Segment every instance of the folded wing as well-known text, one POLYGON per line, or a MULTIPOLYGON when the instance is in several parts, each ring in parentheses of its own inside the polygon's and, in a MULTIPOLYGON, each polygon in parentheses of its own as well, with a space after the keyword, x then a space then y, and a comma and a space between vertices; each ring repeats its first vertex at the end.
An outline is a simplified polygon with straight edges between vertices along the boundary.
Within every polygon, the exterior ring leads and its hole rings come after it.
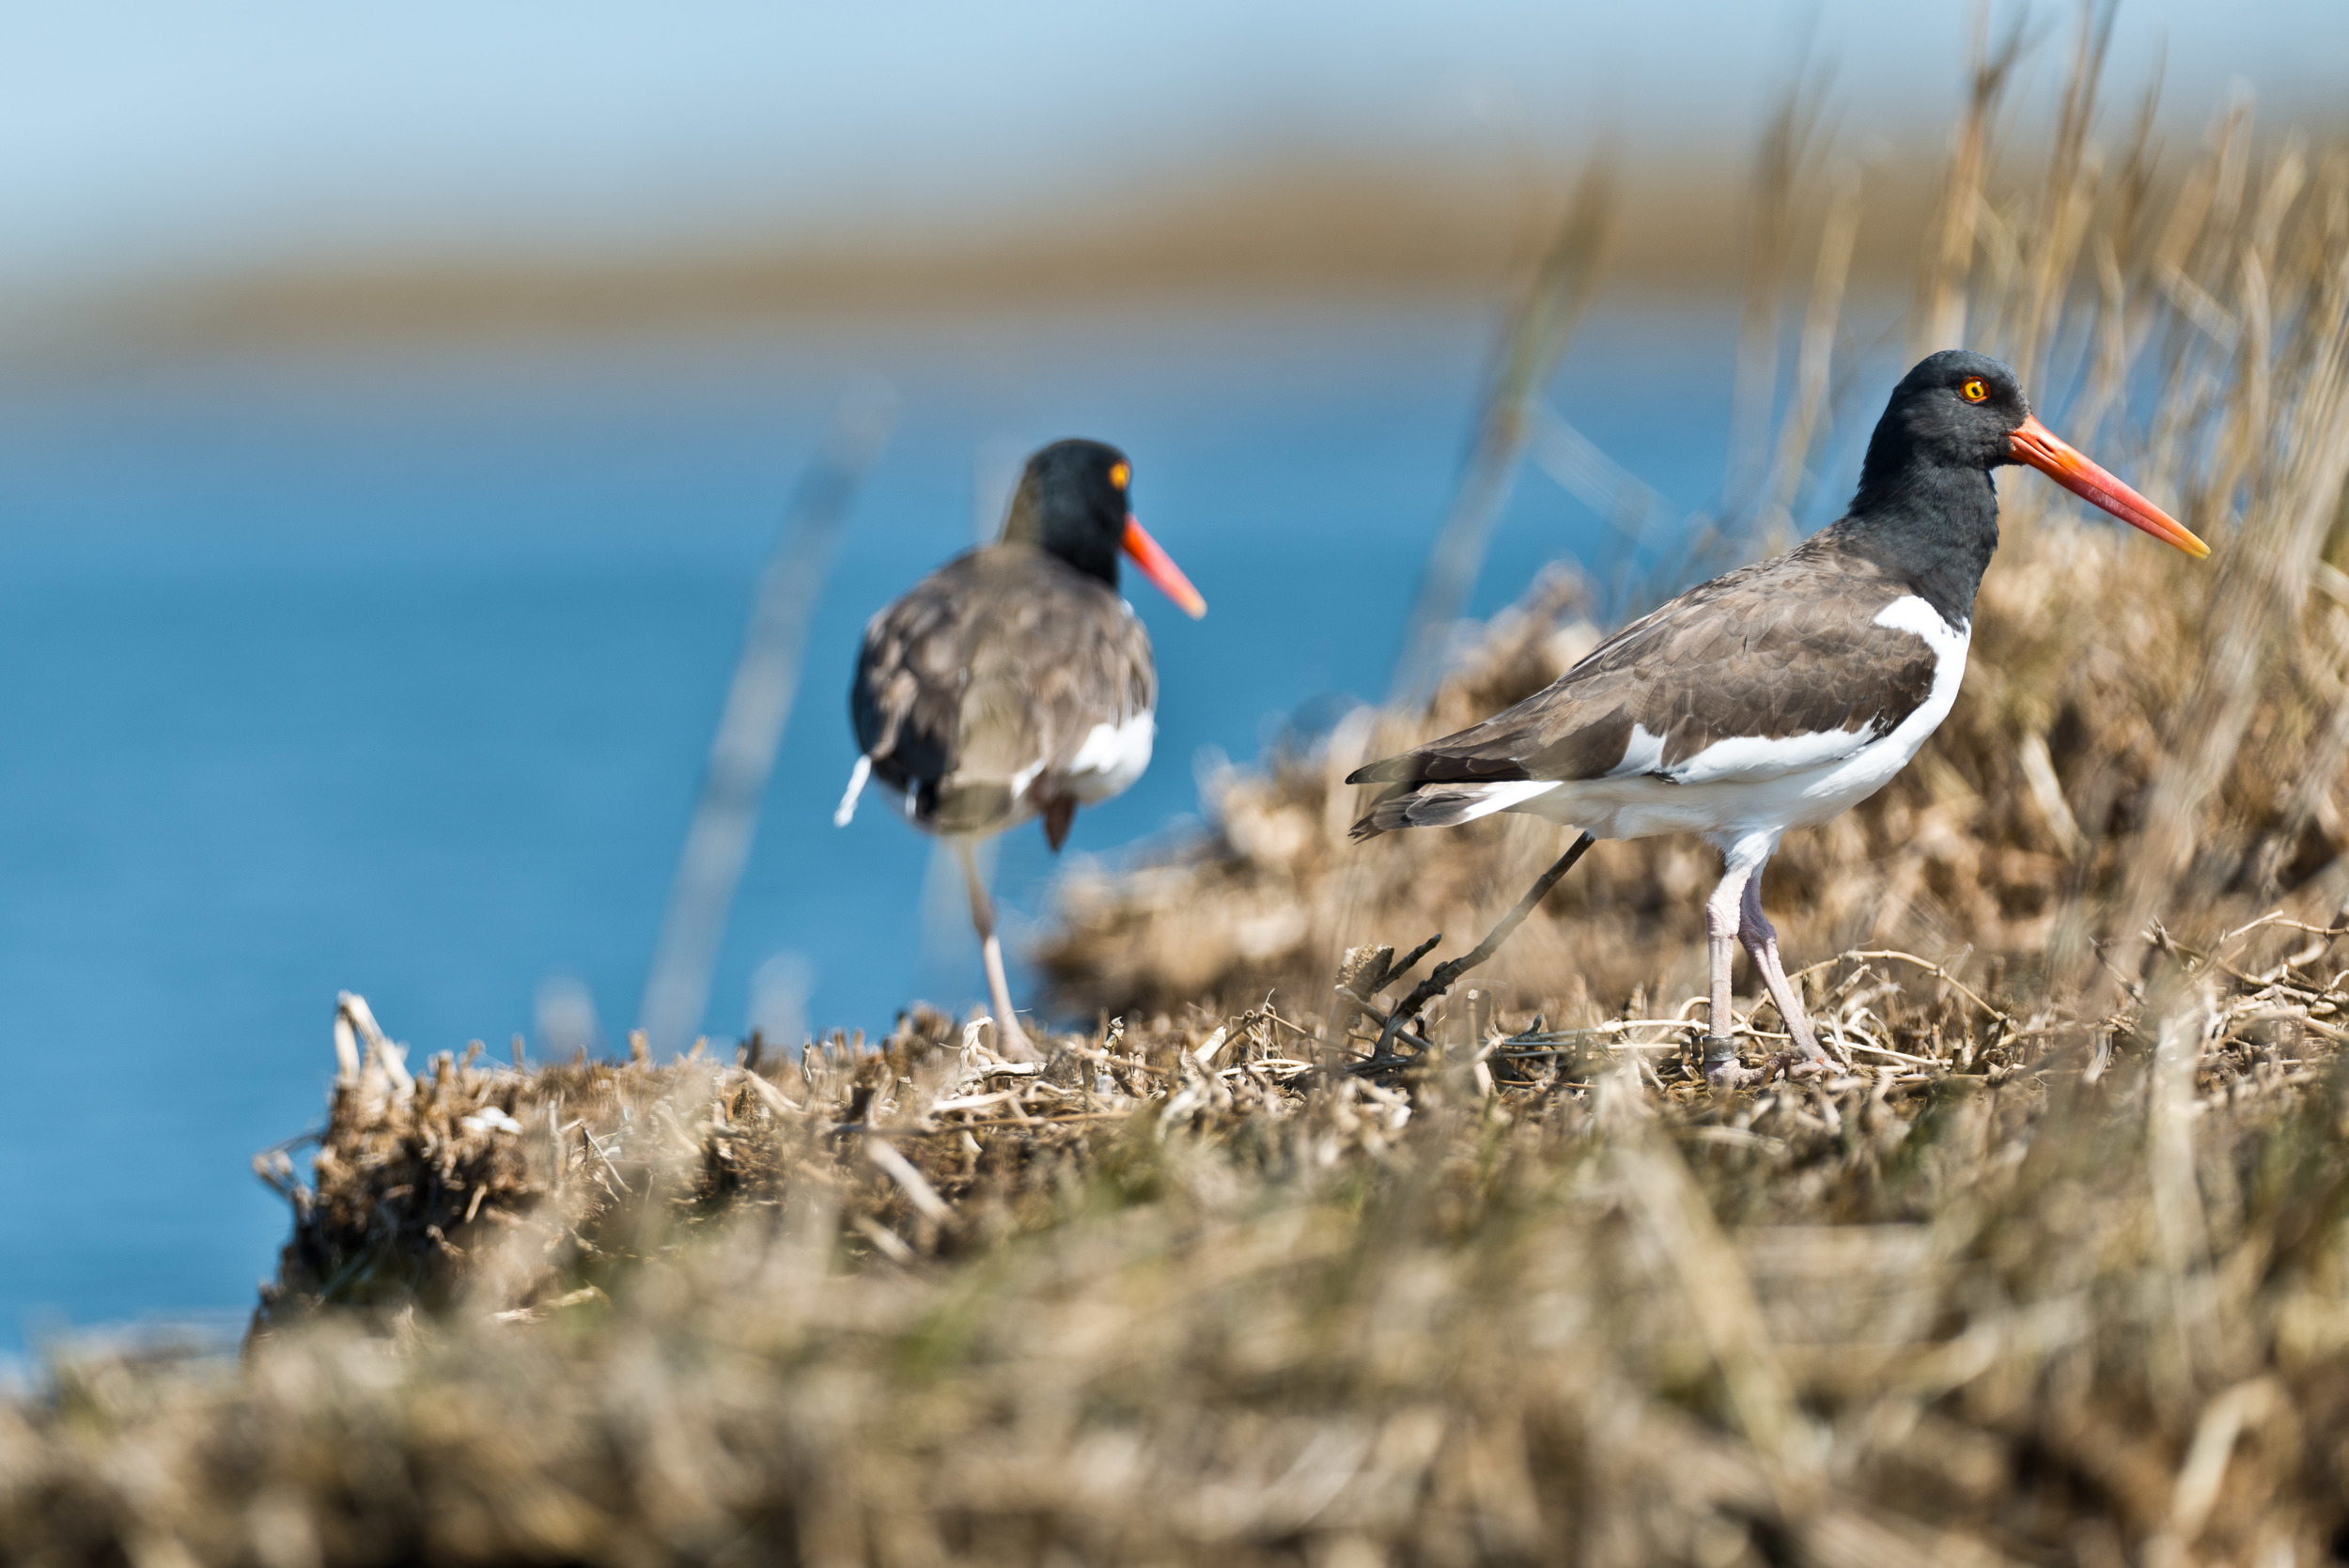
MULTIPOLYGON (((944 832, 990 832, 1056 806, 1058 781, 1084 762, 1097 727, 1151 713, 1156 680, 1146 631, 1112 589, 1028 545, 998 545, 959 557, 915 586, 869 623, 851 689, 851 712, 859 742, 876 776, 905 794, 916 823, 944 832)), ((1051 816, 1065 833, 1066 807, 1051 816)))
POLYGON ((1356 833, 1466 819, 1505 797, 1511 804, 1554 784, 1645 775, 1666 784, 1762 781, 1836 763, 1890 733, 1930 696, 1940 656, 1924 635, 1902 623, 1922 605, 1870 561, 1843 558, 1823 537, 1791 554, 1716 579, 1672 600, 1600 645, 1549 687, 1484 722, 1358 770, 1347 782, 1387 784, 1356 833))

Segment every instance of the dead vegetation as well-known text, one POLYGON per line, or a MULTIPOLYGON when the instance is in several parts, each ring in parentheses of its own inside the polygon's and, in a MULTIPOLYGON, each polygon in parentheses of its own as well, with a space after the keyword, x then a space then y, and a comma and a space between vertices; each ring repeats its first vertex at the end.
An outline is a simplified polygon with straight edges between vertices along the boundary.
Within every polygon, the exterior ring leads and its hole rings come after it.
MULTIPOLYGON (((1048 961, 1067 994, 1119 1015, 1031 1066, 998 1060, 987 1032, 917 1010, 880 1043, 837 1036, 801 1054, 509 1066, 442 1055, 415 1073, 355 998, 338 1017, 339 1079, 307 1181, 289 1147, 260 1162, 294 1208, 294 1234, 240 1368, 59 1352, 39 1394, 0 1407, 0 1537, 13 1560, 56 1565, 1069 1561, 1583 1564, 2317 1563, 2349 1556, 2349 826, 2334 795, 2349 754, 2349 582, 2332 568, 2349 439, 2349 163, 2226 119, 2159 205, 2145 141, 2095 153, 2093 18, 2044 181, 2021 197, 1984 196, 2006 64, 1988 49, 1919 288, 1919 313, 2023 367, 2056 424, 2214 541, 2210 570, 2050 511, 2048 491, 2013 487, 1959 708, 1915 767, 1859 813, 1786 845, 1768 897, 1806 970, 1833 1077, 1715 1094, 1693 1071, 1700 846, 1602 846, 1468 988, 1403 1024, 1408 1062, 1360 1071, 1411 967, 1392 951, 1442 929, 1460 952, 1559 845, 1537 824, 1494 822, 1345 846, 1356 801, 1337 781, 1362 756, 1481 715, 1551 678, 1598 634, 1592 591, 1562 573, 1493 626, 1421 713, 1359 712, 1324 741, 1215 781, 1213 832, 1166 859, 1072 885, 1048 961)), ((1822 245, 1784 417, 1697 551, 1736 554, 1798 512, 1831 417, 1874 414, 1831 391, 1841 278, 1822 245)), ((1851 193, 1789 116, 1772 147, 1762 238, 1843 222, 1851 193)), ((1780 1047, 1766 1004, 1739 1015, 1754 1061, 1780 1047)))
POLYGON ((1672 1016, 1537 1032, 1513 1018, 1382 1083, 1323 1067, 1305 1021, 1271 1010, 1059 1038, 1042 1068, 997 1061, 985 1031, 918 1018, 871 1050, 842 1040, 789 1065, 635 1061, 520 1071, 439 1058, 416 1075, 360 1029, 264 1331, 237 1373, 63 1357, 41 1400, 0 1410, 0 1532, 17 1561, 256 1564, 1038 1560, 1740 1562, 2323 1562, 2349 1535, 2349 1142, 2341 937, 2271 921, 2178 963, 2170 1011, 2019 1017, 1902 957, 1851 957, 1820 973, 1822 1033, 1846 1065, 1828 1081, 1716 1096, 1682 1059, 1690 1030, 1672 1016))

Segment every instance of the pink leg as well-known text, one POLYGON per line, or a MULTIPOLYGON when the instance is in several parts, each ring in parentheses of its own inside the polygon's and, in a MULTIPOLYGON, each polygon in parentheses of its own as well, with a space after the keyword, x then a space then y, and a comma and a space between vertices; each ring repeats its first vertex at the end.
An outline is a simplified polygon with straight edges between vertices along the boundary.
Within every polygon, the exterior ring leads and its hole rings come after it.
POLYGON ((1008 1061, 1030 1062, 1042 1060, 1022 1030, 1011 1003, 999 939, 996 932, 993 907, 980 873, 970 838, 958 836, 954 840, 966 878, 973 921, 980 937, 999 1054, 1008 1061))
POLYGON ((1738 936, 1764 979, 1766 988, 1797 1048, 1812 1062, 1827 1063, 1799 997, 1782 968, 1775 929, 1764 914, 1761 903, 1762 870, 1758 864, 1744 888, 1738 936))
POLYGON ((1732 1088, 1751 1080, 1756 1075, 1738 1063, 1733 1040, 1735 1022, 1732 1002, 1732 969, 1739 927, 1741 897, 1752 880, 1751 870, 1732 856, 1720 882, 1705 905, 1710 987, 1710 1033, 1705 1043, 1703 1064, 1706 1079, 1714 1087, 1732 1088))

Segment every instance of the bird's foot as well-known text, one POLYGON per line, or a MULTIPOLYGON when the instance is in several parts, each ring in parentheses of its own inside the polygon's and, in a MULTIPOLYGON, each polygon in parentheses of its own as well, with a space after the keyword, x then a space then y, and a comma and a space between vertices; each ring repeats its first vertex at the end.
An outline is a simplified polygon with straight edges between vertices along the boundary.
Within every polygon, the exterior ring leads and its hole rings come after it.
POLYGON ((1702 1071, 1708 1085, 1715 1090, 1727 1091, 1751 1084, 1762 1076, 1754 1070, 1745 1066, 1739 1060, 1734 1038, 1713 1035, 1703 1038, 1702 1071))
POLYGON ((1044 1057, 1013 1016, 1000 1016, 993 1017, 997 1037, 996 1053, 1004 1061, 1019 1063, 1041 1063, 1044 1057))
POLYGON ((1791 1081, 1800 1081, 1822 1078, 1831 1071, 1833 1064, 1824 1054, 1814 1057, 1793 1050, 1780 1051, 1772 1058, 1767 1071, 1769 1076, 1782 1075, 1791 1081))

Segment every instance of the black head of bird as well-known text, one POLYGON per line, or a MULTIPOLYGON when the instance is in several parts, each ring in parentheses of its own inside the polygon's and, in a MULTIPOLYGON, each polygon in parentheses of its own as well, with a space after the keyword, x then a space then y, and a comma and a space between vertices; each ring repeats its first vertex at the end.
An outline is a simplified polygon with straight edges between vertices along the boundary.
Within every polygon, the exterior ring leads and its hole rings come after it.
POLYGON ((1195 619, 1206 612, 1204 598, 1133 516, 1130 505, 1131 463, 1119 449, 1100 442, 1072 438, 1048 444, 1029 458, 1006 516, 1002 540, 1037 546, 1083 572, 1114 586, 1118 581, 1120 553, 1131 559, 1143 575, 1195 619))
POLYGON ((1995 538, 1995 497, 1984 482, 1990 470, 2012 463, 2030 466, 2109 514, 2197 557, 2208 556, 2208 547, 2168 514, 2053 433, 2034 416, 2014 371, 2000 361, 1968 350, 1937 351, 1919 363, 1895 387, 1869 444, 1852 510, 1854 517, 1899 517, 1957 524, 1983 512, 1995 538))

